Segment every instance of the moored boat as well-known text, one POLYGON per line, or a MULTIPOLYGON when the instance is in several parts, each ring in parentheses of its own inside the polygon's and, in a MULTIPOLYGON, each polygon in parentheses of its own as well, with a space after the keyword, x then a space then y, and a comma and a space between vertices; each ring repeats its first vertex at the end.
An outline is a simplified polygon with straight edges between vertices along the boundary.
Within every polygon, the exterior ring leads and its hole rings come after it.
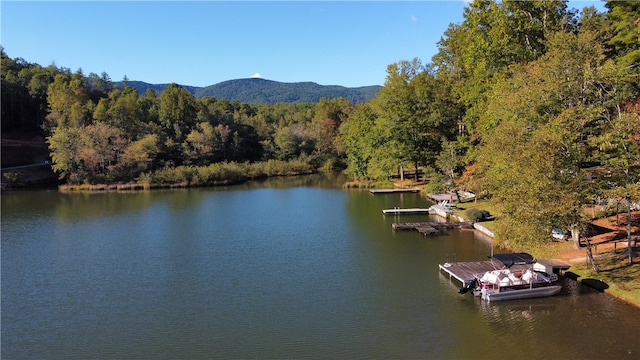
POLYGON ((507 254, 496 254, 489 257, 502 263, 503 267, 475 275, 473 279, 465 283, 464 287, 460 289, 460 294, 472 291, 474 295, 488 301, 505 300, 552 296, 560 292, 562 288, 558 281, 558 275, 554 273, 544 265, 537 262, 533 256, 527 253, 509 253, 507 254))

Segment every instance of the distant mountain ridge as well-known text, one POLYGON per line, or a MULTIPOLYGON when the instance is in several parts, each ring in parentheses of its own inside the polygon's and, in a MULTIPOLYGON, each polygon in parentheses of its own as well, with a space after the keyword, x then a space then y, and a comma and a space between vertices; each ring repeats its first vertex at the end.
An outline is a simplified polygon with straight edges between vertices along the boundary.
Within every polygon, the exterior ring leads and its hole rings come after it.
MULTIPOLYGON (((377 85, 352 88, 334 85, 322 85, 312 82, 285 83, 259 78, 247 78, 226 81, 205 87, 199 87, 179 85, 192 93, 198 99, 209 96, 219 99, 235 100, 246 103, 279 103, 302 102, 317 102, 322 98, 332 99, 341 97, 354 103, 370 101, 382 87, 377 85)), ((142 94, 150 89, 158 93, 162 92, 169 84, 151 84, 140 81, 127 81, 127 85, 137 89, 138 93, 142 94)), ((123 82, 117 82, 116 86, 123 87, 123 82)))
MULTIPOLYGON (((125 83, 129 86, 136 89, 140 95, 144 94, 148 89, 150 89, 159 94, 167 88, 169 84, 152 84, 141 81, 131 81, 129 80, 125 83)), ((195 93, 199 87, 180 85, 182 87, 186 89, 195 96, 195 93)), ((124 82, 114 82, 115 86, 119 88, 124 88, 124 82)))

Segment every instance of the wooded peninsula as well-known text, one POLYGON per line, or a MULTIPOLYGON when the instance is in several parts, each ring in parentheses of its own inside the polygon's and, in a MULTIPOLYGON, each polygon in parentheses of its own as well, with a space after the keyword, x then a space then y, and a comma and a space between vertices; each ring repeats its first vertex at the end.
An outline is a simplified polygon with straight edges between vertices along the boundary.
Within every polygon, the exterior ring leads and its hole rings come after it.
MULTIPOLYGON (((259 104, 206 96, 199 98, 175 83, 158 92, 149 90, 141 94, 124 79, 119 87, 106 74, 87 74, 54 65, 44 66, 8 56, 2 48, 2 134, 34 134, 46 139, 52 168, 64 184, 134 183, 149 186, 207 186, 269 176, 342 170, 356 180, 385 182, 401 168, 424 172, 428 191, 467 190, 492 199, 503 216, 497 234, 515 244, 546 244, 550 228, 572 229, 584 224, 584 206, 602 202, 638 202, 640 190, 640 3, 635 1, 606 1, 604 14, 589 6, 579 11, 568 9, 566 1, 513 1, 475 0, 465 8, 462 24, 450 24, 438 43, 438 52, 427 64, 416 58, 388 65, 385 84, 371 101, 354 103, 344 98, 324 98, 317 102, 259 104)), ((9 171, 3 177, 19 176, 9 171)))

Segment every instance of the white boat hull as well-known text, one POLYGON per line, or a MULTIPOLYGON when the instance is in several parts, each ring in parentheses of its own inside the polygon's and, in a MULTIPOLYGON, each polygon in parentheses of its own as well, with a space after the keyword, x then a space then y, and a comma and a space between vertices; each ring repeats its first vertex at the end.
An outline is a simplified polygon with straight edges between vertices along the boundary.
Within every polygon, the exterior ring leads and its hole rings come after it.
POLYGON ((546 286, 523 289, 508 289, 504 288, 500 291, 482 290, 481 298, 489 301, 508 300, 552 296, 560 292, 562 285, 550 285, 546 286))

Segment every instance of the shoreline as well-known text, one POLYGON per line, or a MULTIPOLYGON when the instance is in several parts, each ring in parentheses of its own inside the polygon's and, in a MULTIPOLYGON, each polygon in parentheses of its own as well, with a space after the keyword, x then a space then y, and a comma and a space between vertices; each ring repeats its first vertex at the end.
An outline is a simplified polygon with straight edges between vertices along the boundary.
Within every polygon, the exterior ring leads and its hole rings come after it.
MULTIPOLYGON (((557 256, 551 256, 567 262, 571 267, 568 271, 574 273, 574 281, 599 291, 640 309, 640 289, 633 288, 640 280, 618 281, 618 279, 628 278, 637 279, 633 274, 640 271, 640 250, 637 239, 640 233, 640 211, 631 211, 631 235, 636 237, 633 241, 632 264, 628 265, 627 234, 627 213, 622 213, 604 218, 592 219, 589 223, 597 233, 588 238, 593 253, 593 257, 601 270, 597 273, 591 269, 588 259, 587 247, 582 245, 576 249, 572 240, 556 243, 557 256), (616 270, 620 270, 621 274, 617 274, 616 270), (582 280, 588 280, 585 284, 582 280)), ((496 238, 492 231, 481 224, 473 223, 474 229, 487 237, 495 244, 496 238)), ((468 221, 463 216, 451 214, 448 216, 456 221, 468 221)), ((433 201, 429 195, 425 197, 433 201)))

